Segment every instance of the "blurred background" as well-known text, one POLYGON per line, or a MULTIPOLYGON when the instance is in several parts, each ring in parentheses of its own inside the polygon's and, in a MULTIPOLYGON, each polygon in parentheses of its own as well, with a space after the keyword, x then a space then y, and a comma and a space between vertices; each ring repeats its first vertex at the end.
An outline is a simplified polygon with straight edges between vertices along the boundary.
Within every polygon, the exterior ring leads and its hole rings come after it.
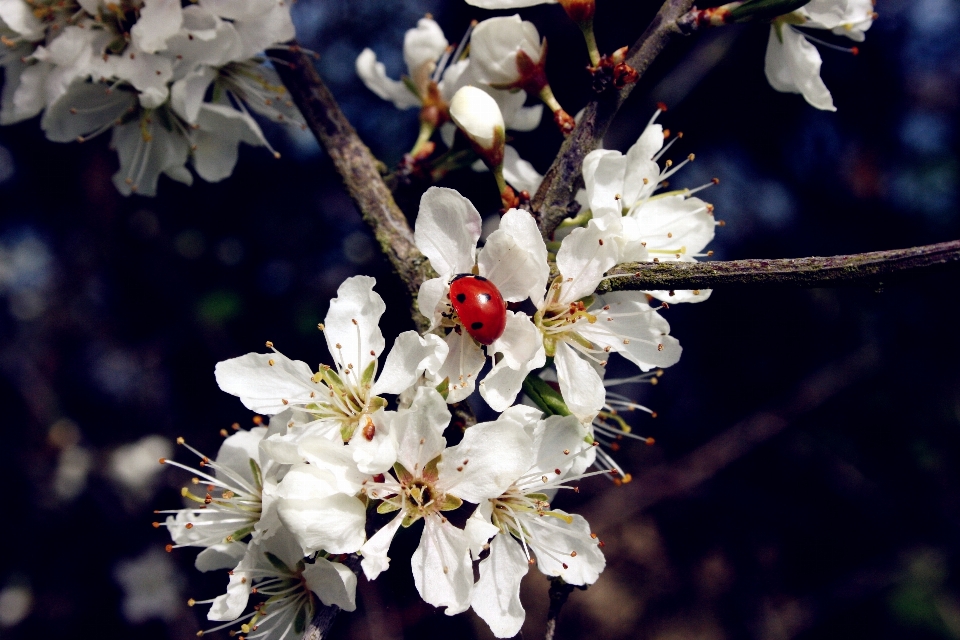
MULTIPOLYGON (((121 197, 109 181, 118 164, 104 137, 81 145, 48 143, 34 121, 0 129, 0 400, 3 440, 0 482, 8 499, 0 564, 0 638, 23 639, 87 632, 100 638, 185 639, 208 627, 205 607, 188 608, 185 600, 222 594, 227 576, 196 573, 190 548, 164 553, 165 531, 152 528, 153 509, 177 508, 186 474, 155 464, 179 435, 212 456, 230 424, 252 425, 252 415, 215 385, 214 363, 274 344, 287 355, 314 365, 329 360, 317 325, 342 279, 360 273, 376 276, 389 310, 382 324, 388 339, 413 326, 401 290, 324 155, 308 133, 264 125, 283 158, 246 147, 232 178, 189 188, 162 178, 158 198, 121 197)), ((673 306, 665 315, 686 350, 657 384, 626 389, 659 415, 629 417, 637 432, 657 438, 655 447, 625 444, 616 455, 635 480, 622 488, 596 477, 557 506, 584 513, 605 543, 608 567, 595 586, 573 593, 561 616, 557 637, 680 639, 960 638, 960 358, 956 275, 934 274, 877 289, 717 290, 706 304, 673 306)), ((762 71, 768 29, 761 24, 722 28, 673 43, 636 88, 607 137, 606 147, 627 150, 661 100, 670 106, 659 122, 684 134, 673 155, 698 157, 672 181, 678 188, 722 180, 703 195, 726 223, 712 245, 716 258, 793 257, 898 248, 960 238, 958 114, 960 90, 960 3, 956 0, 878 0, 879 17, 856 56, 822 48, 823 76, 839 110, 828 114, 768 87, 762 71)), ((320 55, 318 67, 362 137, 392 167, 417 137, 417 111, 400 112, 365 89, 354 74, 354 58, 368 45, 399 78, 403 32, 430 11, 455 43, 473 19, 492 15, 454 0, 353 0, 349 3, 301 0, 293 7, 300 41, 320 55)), ((451 618, 419 601, 406 559, 418 542, 417 530, 396 539, 394 567, 374 584, 360 579, 358 612, 340 617, 331 638, 488 638, 492 635, 472 612, 451 618)), ((581 35, 557 5, 521 11, 551 42, 548 70, 556 96, 572 114, 590 99, 581 35)), ((660 3, 598 0, 597 33, 602 51, 634 42, 660 3)), ((543 173, 562 140, 548 118, 536 131, 515 135, 514 145, 543 173)), ((525 638, 543 636, 548 582, 535 570, 524 580, 525 638)), ((491 179, 465 172, 443 183, 463 190, 487 217, 499 207, 491 179)))

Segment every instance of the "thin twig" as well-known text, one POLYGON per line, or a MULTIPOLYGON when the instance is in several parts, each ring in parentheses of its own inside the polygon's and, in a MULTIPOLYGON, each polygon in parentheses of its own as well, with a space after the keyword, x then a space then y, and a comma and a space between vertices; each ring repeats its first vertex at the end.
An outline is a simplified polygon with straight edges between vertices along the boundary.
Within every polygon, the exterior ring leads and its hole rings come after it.
POLYGON ((547 622, 545 632, 545 640, 554 640, 557 621, 561 610, 574 588, 574 586, 567 583, 559 577, 550 580, 549 595, 550 602, 547 622))
POLYGON ((314 67, 313 60, 299 48, 295 42, 291 42, 288 49, 273 49, 270 54, 290 65, 278 64, 276 69, 312 132, 330 156, 350 195, 367 223, 372 229, 381 248, 406 286, 414 305, 414 318, 419 324, 425 320, 415 307, 420 283, 435 275, 427 260, 415 246, 413 233, 403 212, 397 205, 379 171, 376 159, 354 130, 314 67))
MULTIPOLYGON (((539 214, 541 231, 545 239, 549 239, 558 224, 570 214, 569 205, 573 203, 584 157, 599 146, 606 132, 623 103, 629 95, 636 83, 631 83, 616 91, 606 92, 587 105, 576 128, 566 139, 531 203, 532 210, 539 214)), ((629 51, 625 61, 642 77, 653 61, 673 37, 682 34, 676 21, 691 8, 694 0, 666 0, 652 22, 629 51)))
POLYGON ((608 278, 597 289, 598 293, 622 290, 691 290, 732 286, 761 286, 818 287, 861 285, 877 286, 894 278, 919 271, 943 267, 960 261, 960 240, 904 249, 825 257, 813 257, 789 259, 759 259, 690 263, 681 262, 659 263, 624 263, 611 269, 608 278))
POLYGON ((334 605, 322 606, 318 608, 308 625, 302 637, 302 640, 323 640, 333 625, 340 608, 334 605))

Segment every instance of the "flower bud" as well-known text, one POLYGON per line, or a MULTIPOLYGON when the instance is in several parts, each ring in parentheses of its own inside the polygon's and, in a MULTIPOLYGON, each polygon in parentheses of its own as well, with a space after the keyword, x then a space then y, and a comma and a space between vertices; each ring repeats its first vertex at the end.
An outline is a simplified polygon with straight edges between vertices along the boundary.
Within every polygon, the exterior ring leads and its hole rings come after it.
POLYGON ((538 31, 531 22, 521 20, 518 15, 486 19, 479 23, 472 32, 470 48, 470 62, 474 65, 480 80, 493 87, 503 89, 523 89, 537 96, 546 81, 542 70, 543 62, 543 49, 538 31))
POLYGON ((561 5, 572 20, 578 24, 592 21, 595 13, 595 0, 560 0, 561 5))
POLYGON ((449 110, 451 118, 470 140, 474 149, 491 169, 502 164, 505 144, 504 121, 498 105, 490 95, 481 89, 471 86, 464 86, 458 90, 451 100, 449 110))

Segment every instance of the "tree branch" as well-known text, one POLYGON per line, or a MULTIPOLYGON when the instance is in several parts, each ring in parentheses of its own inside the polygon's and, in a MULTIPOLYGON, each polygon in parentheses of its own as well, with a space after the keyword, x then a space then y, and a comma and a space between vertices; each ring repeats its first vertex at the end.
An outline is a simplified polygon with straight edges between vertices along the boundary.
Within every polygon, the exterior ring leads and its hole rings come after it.
MULTIPOLYGON (((545 175, 542 184, 531 202, 532 210, 539 213, 541 233, 548 240, 558 224, 571 213, 568 207, 574 199, 584 157, 598 147, 618 111, 637 83, 631 83, 616 91, 605 92, 587 105, 576 128, 565 140, 556 159, 545 175)), ((682 35, 676 21, 693 6, 693 0, 666 0, 652 22, 629 51, 625 62, 642 76, 670 40, 677 35, 682 35)))
POLYGON ((300 50, 296 42, 289 42, 289 49, 276 49, 271 51, 271 55, 289 64, 277 64, 276 68, 281 78, 314 135, 330 156, 350 195, 366 222, 372 229, 380 247, 405 285, 413 301, 414 319, 421 324, 426 320, 416 309, 416 301, 420 283, 435 275, 427 260, 415 246, 413 233, 404 214, 397 204, 379 172, 377 160, 359 137, 317 72, 311 58, 300 50))
POLYGON ((689 263, 674 262, 664 263, 625 263, 614 267, 597 289, 598 293, 622 290, 683 290, 735 286, 759 286, 820 287, 869 284, 876 285, 893 278, 917 271, 941 267, 960 261, 960 240, 904 249, 825 257, 813 257, 789 259, 758 259, 689 263))

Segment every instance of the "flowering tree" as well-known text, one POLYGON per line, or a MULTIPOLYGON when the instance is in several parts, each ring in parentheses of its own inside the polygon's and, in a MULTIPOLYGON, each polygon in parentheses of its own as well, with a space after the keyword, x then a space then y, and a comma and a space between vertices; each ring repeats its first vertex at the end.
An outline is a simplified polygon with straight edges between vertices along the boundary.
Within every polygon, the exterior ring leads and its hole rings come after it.
MULTIPOLYGON (((603 55, 593 31, 593 0, 561 0, 559 4, 583 32, 593 96, 574 118, 561 107, 546 76, 547 45, 534 24, 514 15, 481 20, 454 47, 431 18, 423 18, 403 39, 407 76, 393 80, 369 48, 356 59, 356 74, 370 90, 399 109, 419 108, 419 132, 410 151, 388 175, 353 130, 305 52, 297 44, 285 2, 234 2, 52 3, 0 0, 6 78, 0 119, 7 124, 42 114, 41 126, 50 141, 83 141, 110 130, 121 164, 113 182, 123 194, 154 195, 161 174, 188 184, 194 172, 208 182, 226 179, 237 162, 239 142, 271 148, 252 113, 314 132, 407 292, 418 331, 403 331, 388 348, 379 324, 387 306, 368 275, 345 279, 320 326, 333 361, 314 367, 273 348, 220 362, 214 371, 219 387, 266 420, 228 436, 214 459, 177 440, 200 461, 197 469, 165 455, 160 461, 191 472, 195 480, 181 492, 188 506, 164 512, 172 548, 198 547, 197 570, 228 572, 225 594, 192 604, 209 604, 210 631, 228 628, 250 638, 323 637, 337 611, 354 611, 358 576, 372 581, 391 566, 391 543, 409 527, 423 528, 409 567, 421 599, 453 616, 472 608, 498 637, 513 637, 526 619, 519 586, 533 566, 548 578, 553 604, 545 633, 552 638, 560 607, 573 588, 594 584, 605 567, 602 543, 585 518, 556 507, 560 493, 597 474, 623 485, 632 477, 611 455, 617 440, 632 434, 617 410, 645 408, 610 389, 626 380, 605 378, 613 353, 638 369, 628 380, 653 382, 683 354, 662 312, 672 304, 706 302, 712 289, 732 285, 820 286, 881 281, 891 275, 960 260, 960 242, 826 258, 715 262, 708 247, 720 223, 702 188, 671 190, 669 180, 695 156, 676 163, 666 156, 678 139, 660 125, 661 106, 626 154, 600 146, 618 108, 671 41, 741 21, 770 25, 765 74, 774 90, 798 93, 816 109, 834 110, 810 29, 828 30, 859 42, 875 18, 872 3, 858 0, 747 0, 700 11, 688 0, 667 0, 635 44, 603 55), (537 127, 545 106, 565 140, 543 177, 508 143, 509 132, 537 127), (433 185, 455 170, 470 168, 497 190, 502 209, 491 232, 474 204, 455 190, 433 185), (413 228, 396 202, 396 191, 421 190, 413 228), (478 423, 468 397, 497 416, 478 423)), ((512 9, 537 4, 536 0, 475 0, 483 9, 512 9)))

